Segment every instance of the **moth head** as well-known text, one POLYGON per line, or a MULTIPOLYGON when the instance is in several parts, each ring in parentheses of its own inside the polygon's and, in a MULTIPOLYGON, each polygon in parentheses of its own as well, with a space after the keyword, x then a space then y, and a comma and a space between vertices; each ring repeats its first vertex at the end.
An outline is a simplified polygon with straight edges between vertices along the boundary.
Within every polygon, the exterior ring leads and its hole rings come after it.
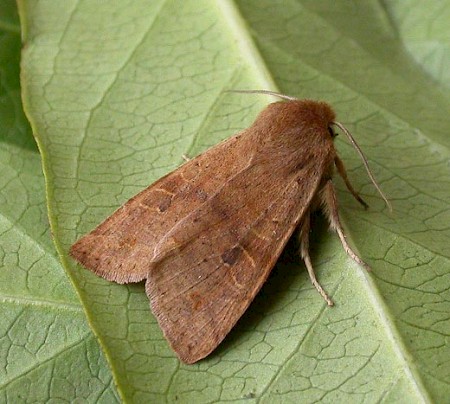
POLYGON ((301 114, 301 119, 307 122, 312 126, 320 127, 321 128, 326 129, 333 139, 335 137, 335 133, 332 129, 331 125, 336 120, 336 115, 334 111, 329 104, 320 101, 308 100, 298 100, 293 103, 298 105, 299 112, 297 114, 299 117, 301 114))
MULTIPOLYGON (((283 108, 278 102, 270 105, 276 105, 285 110, 280 119, 281 123, 284 127, 295 126, 309 127, 311 129, 325 129, 332 139, 338 135, 332 128, 337 126, 347 137, 361 158, 370 179, 384 200, 390 211, 392 211, 392 206, 381 190, 369 168, 367 160, 358 144, 345 126, 335 120, 336 116, 331 106, 324 102, 309 100, 303 100, 293 97, 268 90, 229 90, 232 92, 262 94, 271 95, 282 99, 288 101, 283 108)), ((271 108, 266 108, 266 112, 271 108)), ((279 112, 275 110, 271 112, 279 112)))

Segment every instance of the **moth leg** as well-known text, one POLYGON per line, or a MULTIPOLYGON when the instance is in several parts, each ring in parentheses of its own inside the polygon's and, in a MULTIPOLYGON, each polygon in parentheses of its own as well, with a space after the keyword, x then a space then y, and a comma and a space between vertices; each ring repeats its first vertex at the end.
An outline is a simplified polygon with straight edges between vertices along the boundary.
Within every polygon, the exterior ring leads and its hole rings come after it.
POLYGON ((348 178, 348 176, 343 162, 336 154, 335 159, 335 164, 338 171, 338 172, 344 181, 347 188, 358 202, 362 205, 363 205, 366 210, 369 206, 360 196, 355 190, 351 184, 348 178))
POLYGON ((185 162, 188 162, 192 159, 190 158, 185 154, 182 154, 182 157, 185 162))
POLYGON ((311 281, 314 286, 330 307, 334 305, 334 304, 317 280, 312 265, 309 253, 309 243, 310 221, 310 216, 309 211, 305 213, 303 221, 300 226, 299 238, 300 242, 300 252, 301 256, 304 261, 311 281))
POLYGON ((333 184, 331 180, 328 180, 321 190, 321 201, 325 212, 327 216, 330 223, 330 227, 337 232, 338 235, 345 251, 353 260, 370 271, 370 267, 354 252, 348 244, 340 221, 338 212, 337 199, 333 184))

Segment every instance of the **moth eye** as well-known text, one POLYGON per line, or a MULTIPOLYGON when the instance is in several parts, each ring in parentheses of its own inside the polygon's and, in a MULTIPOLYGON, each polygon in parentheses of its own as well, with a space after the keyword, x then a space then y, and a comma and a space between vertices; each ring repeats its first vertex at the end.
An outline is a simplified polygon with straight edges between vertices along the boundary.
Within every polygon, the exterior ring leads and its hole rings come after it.
POLYGON ((332 138, 336 137, 338 134, 334 132, 332 128, 330 127, 328 127, 328 129, 329 133, 332 138))

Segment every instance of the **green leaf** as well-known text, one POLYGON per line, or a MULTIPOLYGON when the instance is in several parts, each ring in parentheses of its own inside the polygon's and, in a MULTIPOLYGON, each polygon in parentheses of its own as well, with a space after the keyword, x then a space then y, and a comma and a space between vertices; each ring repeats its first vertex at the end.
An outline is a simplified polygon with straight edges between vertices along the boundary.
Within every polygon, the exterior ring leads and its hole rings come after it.
POLYGON ((209 402, 252 398, 268 402, 343 402, 444 402, 450 395, 450 351, 446 344, 450 331, 450 291, 448 187, 449 128, 448 63, 442 56, 447 54, 448 24, 427 31, 441 16, 448 15, 450 7, 442 2, 417 2, 405 11, 402 2, 262 1, 167 1, 99 2, 86 0, 82 2, 19 1, 25 45, 22 62, 22 86, 25 108, 40 147, 46 179, 49 215, 56 246, 110 366, 101 369, 113 375, 120 396, 128 402, 209 402), (78 237, 94 227, 130 197, 181 163, 183 153, 192 156, 248 125, 269 100, 264 96, 227 93, 224 89, 269 88, 303 98, 326 99, 357 138, 383 188, 395 207, 391 216, 366 177, 353 150, 342 139, 336 144, 348 167, 352 181, 372 207, 368 212, 359 208, 337 178, 341 210, 350 240, 374 269, 370 275, 347 258, 336 237, 318 224, 312 258, 319 278, 338 305, 329 310, 312 287, 302 265, 281 261, 254 303, 217 351, 205 360, 191 366, 180 364, 169 348, 148 307, 143 285, 118 285, 101 280, 66 257, 68 248, 78 237), (434 44, 416 52, 411 37, 411 20, 417 32, 428 33, 434 44))
POLYGON ((51 400, 84 400, 110 403, 117 399, 110 371, 97 341, 88 326, 82 306, 60 263, 52 242, 47 217, 45 191, 40 156, 21 105, 19 79, 20 29, 14 1, 2 5, 0 19, 0 249, 0 360, 0 401, 4 403, 31 402, 47 402, 51 400))

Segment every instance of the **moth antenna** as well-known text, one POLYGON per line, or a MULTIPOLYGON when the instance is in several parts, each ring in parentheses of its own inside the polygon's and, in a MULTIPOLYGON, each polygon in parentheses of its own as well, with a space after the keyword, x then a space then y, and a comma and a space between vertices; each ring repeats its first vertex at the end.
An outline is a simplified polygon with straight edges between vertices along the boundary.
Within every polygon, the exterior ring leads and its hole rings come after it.
POLYGON ((269 90, 227 90, 227 92, 243 93, 252 94, 262 94, 271 95, 283 99, 291 101, 298 101, 298 98, 293 97, 279 93, 269 90))
POLYGON ((390 212, 393 212, 392 206, 382 191, 380 187, 374 177, 369 167, 367 159, 351 134, 341 123, 334 121, 330 123, 340 128, 346 135, 349 139, 353 146, 356 150, 361 158, 370 179, 382 198, 385 202, 390 212))

